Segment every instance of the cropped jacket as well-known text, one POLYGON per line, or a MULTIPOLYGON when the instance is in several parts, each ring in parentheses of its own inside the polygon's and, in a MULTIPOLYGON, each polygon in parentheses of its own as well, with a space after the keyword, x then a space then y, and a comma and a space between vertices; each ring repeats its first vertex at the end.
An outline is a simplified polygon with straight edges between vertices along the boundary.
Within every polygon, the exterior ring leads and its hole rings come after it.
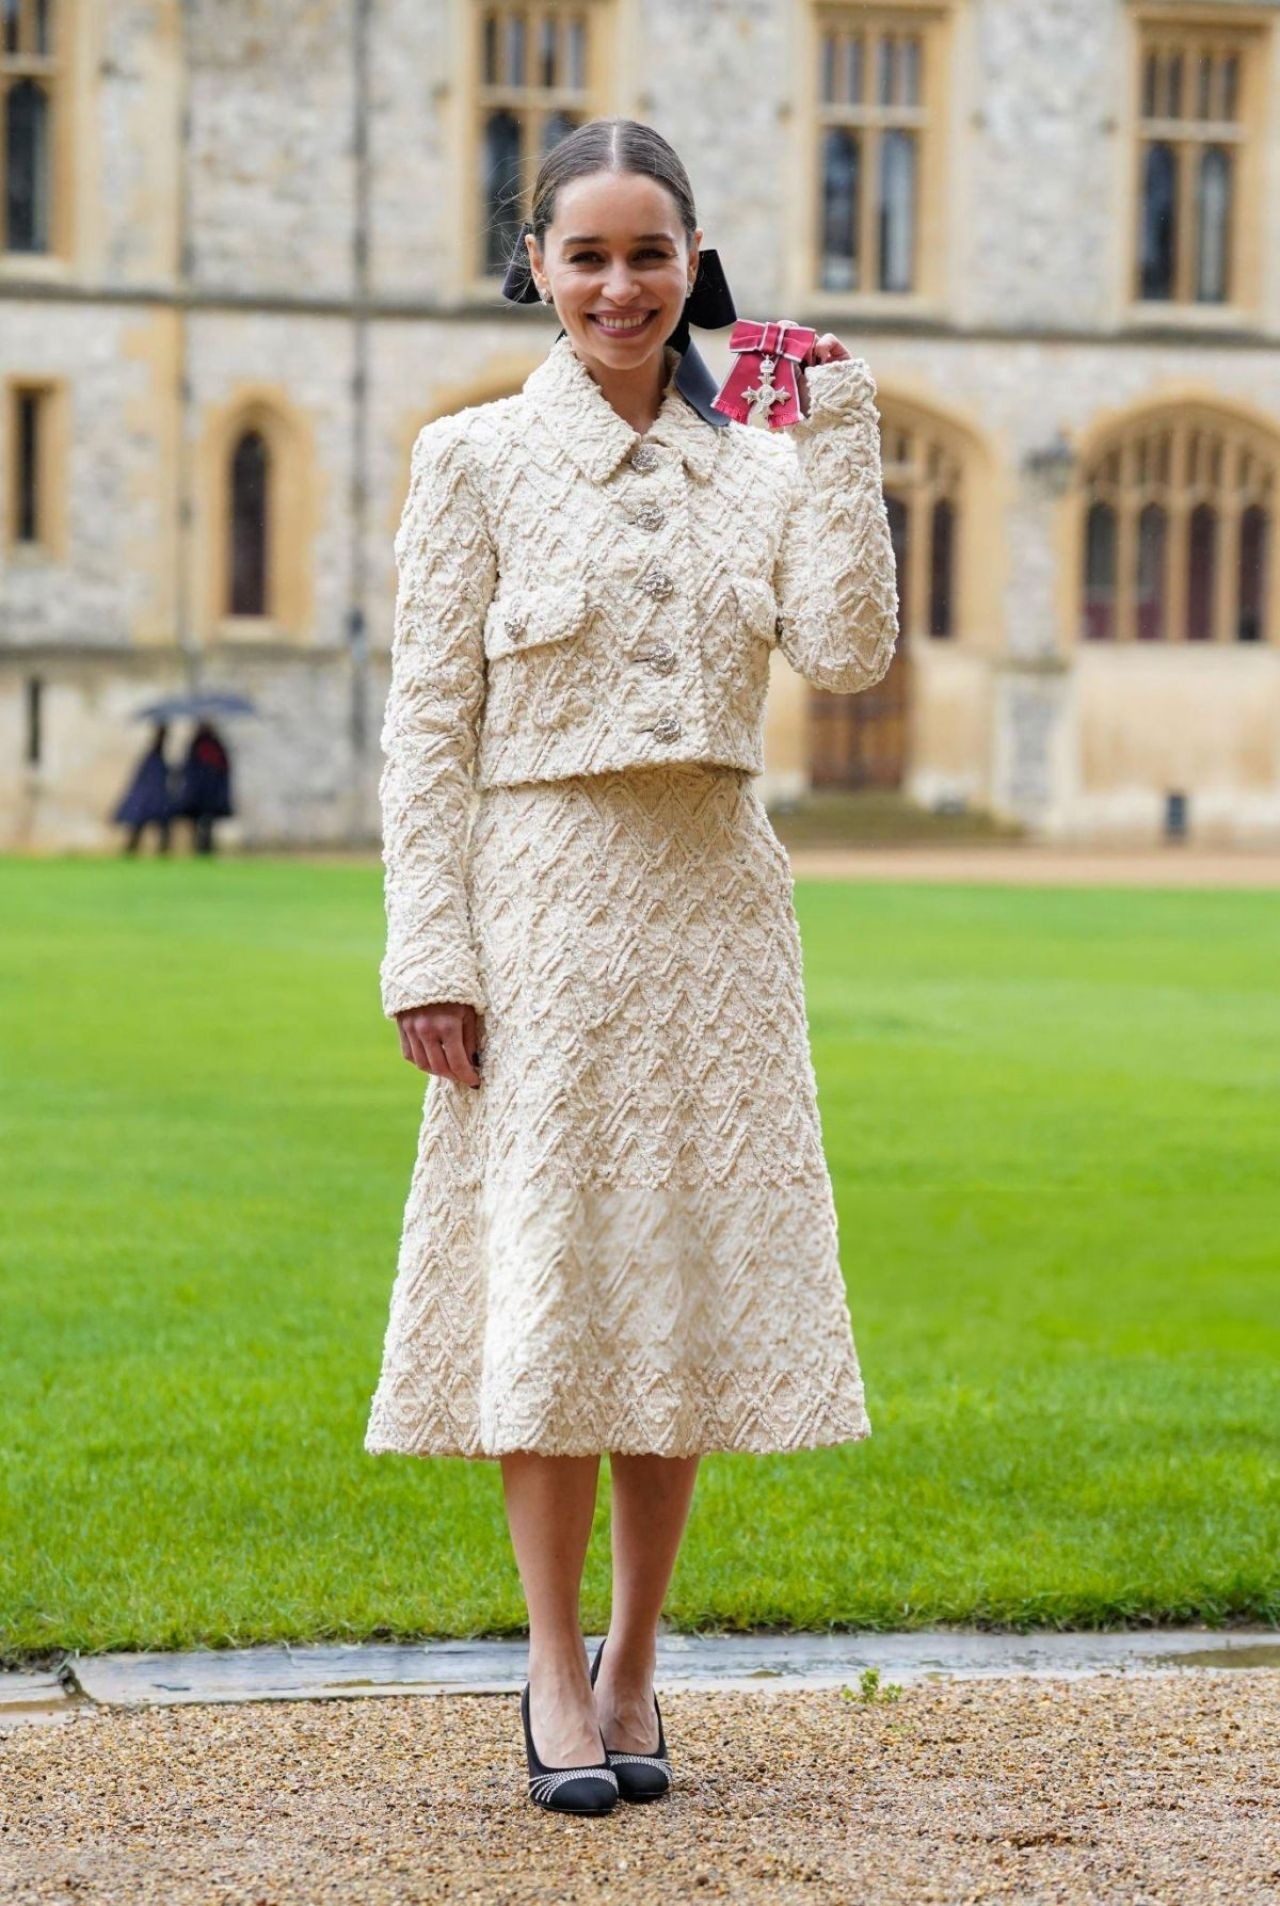
POLYGON ((895 564, 883 491, 875 381, 866 362, 853 357, 808 369, 809 414, 789 431, 707 423, 671 382, 679 358, 667 347, 669 379, 657 419, 643 437, 620 417, 563 335, 515 394, 437 418, 418 433, 395 549, 398 580, 380 783, 388 938, 380 977, 384 1014, 448 1000, 486 1006, 468 917, 466 855, 471 813, 483 788, 654 764, 698 761, 762 772, 764 705, 773 648, 816 687, 849 694, 878 682, 890 666, 899 627, 895 564))

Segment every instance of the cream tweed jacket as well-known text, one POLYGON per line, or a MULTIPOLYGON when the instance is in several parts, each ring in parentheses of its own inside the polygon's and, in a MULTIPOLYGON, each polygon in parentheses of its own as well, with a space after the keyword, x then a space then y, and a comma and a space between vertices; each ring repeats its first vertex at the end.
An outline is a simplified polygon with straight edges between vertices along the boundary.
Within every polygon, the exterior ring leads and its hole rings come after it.
POLYGON ((764 700, 775 646, 809 683, 846 694, 874 685, 888 670, 898 635, 896 571, 883 492, 875 379, 857 357, 808 369, 810 414, 787 432, 706 422, 672 384, 678 356, 667 347, 669 379, 657 420, 642 437, 619 416, 563 336, 514 395, 460 410, 425 425, 413 446, 410 484, 394 546, 398 579, 380 786, 388 937, 380 978, 384 1014, 446 1001, 487 1005, 467 912, 466 846, 474 805, 484 787, 662 763, 702 761, 762 772, 764 700))

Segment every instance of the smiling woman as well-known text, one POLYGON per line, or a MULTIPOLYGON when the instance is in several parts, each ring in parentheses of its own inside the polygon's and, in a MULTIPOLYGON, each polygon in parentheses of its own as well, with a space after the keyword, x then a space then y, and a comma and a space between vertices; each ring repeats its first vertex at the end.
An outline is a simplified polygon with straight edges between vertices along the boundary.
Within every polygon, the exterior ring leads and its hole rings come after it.
POLYGON ((406 1058, 430 1074, 378 1384, 365 1438, 368 1451, 497 1458, 530 1622, 529 1685, 523 1707, 531 1797, 544 1806, 592 1813, 666 1792, 671 1774, 652 1686, 657 1629, 704 1450, 783 1451, 866 1438, 870 1431, 843 1277, 810 1050, 789 864, 755 790, 772 649, 818 685, 851 693, 887 671, 897 634, 894 560, 880 478, 878 420, 870 369, 830 336, 816 343, 804 415, 791 434, 736 424, 688 392, 689 319, 731 320, 732 302, 702 239, 684 166, 656 131, 611 119, 579 127, 545 158, 503 293, 553 303, 564 329, 518 394, 435 420, 419 435, 396 550, 400 574, 382 786, 389 935, 381 988, 406 1058), (593 1684, 576 1613, 602 1452, 613 1478, 613 1618, 593 1684))

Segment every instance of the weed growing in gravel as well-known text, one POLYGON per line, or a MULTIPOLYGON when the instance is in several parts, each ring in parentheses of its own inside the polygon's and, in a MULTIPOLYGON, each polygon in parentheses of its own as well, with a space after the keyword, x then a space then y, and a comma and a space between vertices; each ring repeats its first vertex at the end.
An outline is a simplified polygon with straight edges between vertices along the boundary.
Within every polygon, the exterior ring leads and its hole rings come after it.
POLYGON ((902 1685, 889 1683, 882 1688, 880 1684, 881 1670, 870 1666, 861 1672, 858 1691, 846 1685, 840 1689, 842 1697, 866 1702, 891 1703, 897 1701, 902 1693, 902 1685))

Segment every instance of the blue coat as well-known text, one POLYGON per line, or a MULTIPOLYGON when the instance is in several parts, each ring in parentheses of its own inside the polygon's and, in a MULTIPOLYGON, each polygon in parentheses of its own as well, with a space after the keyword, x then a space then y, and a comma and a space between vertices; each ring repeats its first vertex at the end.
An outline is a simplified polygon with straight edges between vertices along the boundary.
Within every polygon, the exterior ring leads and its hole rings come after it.
POLYGON ((112 820, 132 827, 170 820, 173 811, 169 785, 169 772, 161 747, 153 746, 141 760, 127 789, 113 813, 112 820))

